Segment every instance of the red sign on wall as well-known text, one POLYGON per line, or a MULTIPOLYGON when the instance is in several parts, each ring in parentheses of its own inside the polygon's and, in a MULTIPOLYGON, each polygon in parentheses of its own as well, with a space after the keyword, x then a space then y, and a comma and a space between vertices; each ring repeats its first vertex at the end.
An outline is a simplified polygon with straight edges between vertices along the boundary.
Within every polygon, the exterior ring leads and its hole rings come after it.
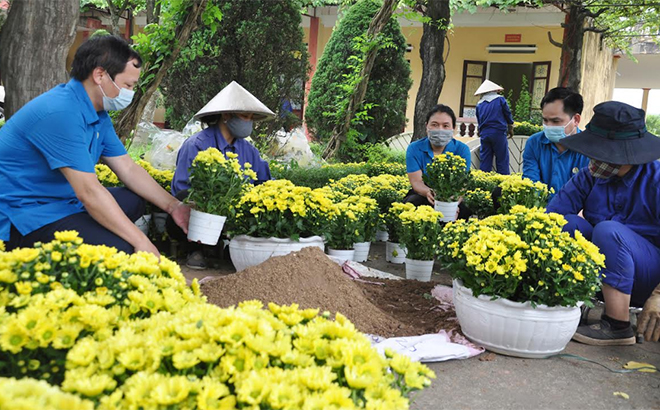
POLYGON ((521 41, 522 35, 520 34, 505 34, 505 43, 520 43, 521 41))

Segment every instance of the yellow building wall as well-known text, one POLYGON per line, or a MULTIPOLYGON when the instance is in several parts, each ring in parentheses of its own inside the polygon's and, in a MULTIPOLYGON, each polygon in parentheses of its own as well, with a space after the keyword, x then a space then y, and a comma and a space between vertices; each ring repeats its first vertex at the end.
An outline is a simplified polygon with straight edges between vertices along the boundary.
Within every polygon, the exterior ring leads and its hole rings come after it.
MULTIPOLYGON (((551 32, 554 39, 561 40, 563 33, 563 28, 529 27, 459 27, 454 29, 448 34, 449 42, 449 53, 445 64, 446 76, 439 102, 451 106, 459 116, 464 60, 471 60, 503 63, 510 62, 519 62, 530 63, 544 61, 551 61, 549 88, 557 86, 561 50, 548 42, 547 31, 551 32), (532 44, 538 46, 535 54, 491 54, 485 49, 492 44, 532 44), (521 43, 505 43, 505 34, 521 34, 521 43)), ((406 58, 410 61, 413 84, 409 93, 407 108, 407 121, 406 131, 411 132, 413 128, 414 106, 422 74, 422 64, 419 52, 419 47, 423 31, 423 27, 402 27, 402 32, 408 43, 413 46, 413 51, 406 53, 406 58)), ((320 26, 319 30, 318 49, 319 60, 332 32, 332 27, 320 26)), ((305 27, 305 42, 309 35, 309 29, 305 27)), ((447 43, 444 51, 447 53, 447 43)))

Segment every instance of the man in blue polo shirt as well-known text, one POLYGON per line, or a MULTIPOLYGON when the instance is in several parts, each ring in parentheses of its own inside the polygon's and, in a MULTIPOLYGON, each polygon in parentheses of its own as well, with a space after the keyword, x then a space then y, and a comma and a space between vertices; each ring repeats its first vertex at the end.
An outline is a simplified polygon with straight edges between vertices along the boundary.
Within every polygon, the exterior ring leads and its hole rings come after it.
POLYGON ((620 102, 610 101, 594 106, 594 116, 584 132, 562 139, 563 145, 590 158, 589 165, 578 172, 548 204, 547 211, 564 215, 568 222, 563 229, 571 233, 578 230, 598 247, 605 258, 605 267, 601 272, 603 285, 602 289, 606 309, 599 324, 580 326, 573 338, 580 342, 593 345, 635 345, 635 336, 629 320, 629 305, 645 306, 638 322, 638 331, 648 340, 658 341, 660 334, 660 191, 660 138, 646 131, 644 111, 620 102), (577 216, 582 209, 584 217, 577 216))
POLYGON ((140 75, 141 58, 122 38, 115 36, 99 36, 84 42, 77 51, 72 65, 71 80, 54 88, 31 101, 14 114, 0 132, 0 240, 6 241, 8 249, 31 246, 36 242, 51 241, 56 231, 77 230, 86 243, 108 245, 129 253, 136 251, 147 251, 158 255, 158 250, 133 223, 144 210, 144 199, 172 214, 178 224, 187 229, 189 208, 165 191, 139 166, 132 161, 114 130, 107 110, 121 110, 130 104, 140 75), (108 190, 99 183, 95 173, 95 165, 101 157, 114 172, 127 188, 108 190))
POLYGON ((456 122, 456 117, 452 109, 446 105, 438 104, 428 113, 426 123, 427 137, 421 139, 410 144, 406 153, 406 164, 408 176, 412 187, 403 202, 411 202, 416 206, 434 204, 434 193, 423 181, 427 165, 432 162, 433 158, 449 151, 464 158, 469 171, 471 160, 471 154, 467 145, 453 138, 456 122))
POLYGON ((523 154, 523 176, 535 182, 539 181, 544 183, 554 190, 550 198, 562 188, 570 178, 580 170, 588 165, 589 159, 585 156, 577 152, 569 150, 560 142, 566 137, 580 132, 578 127, 581 117, 581 113, 584 105, 582 96, 568 88, 558 87, 549 91, 544 97, 541 102, 544 131, 534 134, 527 140, 523 154))

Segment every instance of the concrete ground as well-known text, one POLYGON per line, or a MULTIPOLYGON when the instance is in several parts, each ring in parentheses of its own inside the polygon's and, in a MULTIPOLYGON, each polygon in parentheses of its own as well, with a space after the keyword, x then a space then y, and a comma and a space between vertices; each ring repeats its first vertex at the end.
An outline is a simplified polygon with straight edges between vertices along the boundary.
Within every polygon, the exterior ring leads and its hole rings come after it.
MULTIPOLYGON (((437 378, 430 387, 413 395, 412 409, 420 410, 451 409, 660 409, 660 373, 614 373, 597 364, 570 358, 524 359, 509 357, 488 352, 470 359, 429 364, 430 368, 436 372, 437 378), (615 391, 628 394, 629 399, 614 396, 615 391)), ((660 368, 660 343, 646 343, 622 347, 594 347, 571 342, 563 353, 576 355, 595 361, 613 370, 621 370, 628 361, 646 362, 660 368)), ((374 243, 371 249, 370 260, 364 265, 404 277, 405 273, 403 265, 394 265, 384 261, 384 243, 374 243)), ((216 261, 214 268, 202 271, 194 271, 184 267, 184 273, 188 279, 232 274, 235 270, 229 261, 216 261)), ((451 282, 449 275, 437 266, 433 280, 448 286, 451 282)), ((598 317, 598 310, 592 312, 592 317, 598 317)))

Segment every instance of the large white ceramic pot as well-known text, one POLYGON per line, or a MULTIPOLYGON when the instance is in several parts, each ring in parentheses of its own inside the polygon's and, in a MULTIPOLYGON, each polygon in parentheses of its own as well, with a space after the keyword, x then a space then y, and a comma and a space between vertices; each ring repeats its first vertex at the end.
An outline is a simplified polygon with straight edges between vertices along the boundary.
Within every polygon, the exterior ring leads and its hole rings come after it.
POLYGON ((366 262, 368 258, 371 246, 371 242, 363 242, 359 243, 354 243, 354 256, 353 261, 358 262, 366 262))
POLYGON ((346 261, 353 261, 355 257, 355 251, 354 249, 346 250, 342 250, 329 248, 328 250, 328 254, 329 256, 333 256, 345 262, 346 261))
POLYGON ((457 214, 458 210, 459 202, 447 202, 435 201, 434 205, 434 209, 439 212, 442 212, 443 217, 439 219, 443 222, 448 222, 455 221, 457 214))
POLYGON ((494 352, 512 356, 528 358, 543 358, 563 350, 577 329, 580 319, 580 307, 550 307, 538 304, 535 309, 529 302, 521 303, 500 298, 492 301, 490 296, 481 295, 475 299, 471 290, 463 286, 461 280, 453 280, 453 298, 458 319, 464 334, 471 340, 494 352))
POLYGON ((243 270, 249 267, 258 265, 270 258, 276 256, 283 256, 295 251, 298 251, 306 247, 317 247, 323 251, 324 249, 324 241, 320 236, 316 236, 305 238, 300 238, 299 242, 290 239, 253 237, 246 235, 239 235, 232 238, 229 243, 230 256, 233 264, 237 271, 243 270))
POLYGON ((193 242, 199 242, 208 245, 216 245, 218 241, 226 220, 226 217, 202 212, 192 209, 190 215, 187 238, 193 242))
POLYGON ((406 279, 422 281, 426 282, 430 281, 434 264, 434 260, 424 261, 426 260, 417 260, 405 258, 406 279))
POLYGON ((405 261, 407 253, 407 250, 398 243, 388 242, 386 244, 386 261, 391 263, 398 264, 403 264, 405 261))

